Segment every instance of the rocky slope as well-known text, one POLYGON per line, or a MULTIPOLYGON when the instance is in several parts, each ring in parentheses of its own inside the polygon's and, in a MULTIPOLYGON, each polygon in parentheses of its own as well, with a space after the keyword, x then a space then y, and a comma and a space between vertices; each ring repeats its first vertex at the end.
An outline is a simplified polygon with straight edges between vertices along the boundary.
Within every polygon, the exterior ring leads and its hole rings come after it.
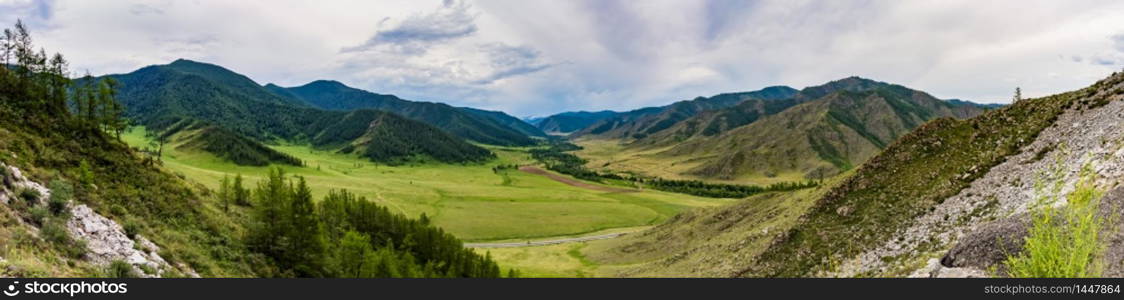
POLYGON ((953 106, 922 92, 895 85, 881 84, 866 90, 837 90, 815 100, 810 100, 748 124, 712 137, 699 136, 664 151, 662 155, 672 160, 702 162, 689 173, 702 177, 732 179, 744 176, 762 176, 795 171, 809 178, 836 174, 860 164, 876 154, 892 142, 928 120, 940 117, 966 118, 979 114, 985 110, 970 106, 953 106))
MULTIPOLYGON (((115 261, 122 261, 133 267, 133 273, 143 277, 161 277, 168 269, 195 277, 199 276, 187 266, 173 267, 158 254, 161 248, 139 234, 131 238, 118 223, 97 213, 85 204, 80 204, 67 200, 69 214, 65 223, 67 233, 85 246, 85 253, 81 256, 92 265, 98 268, 105 268, 115 261)), ((25 201, 29 199, 21 199, 23 190, 33 190, 37 195, 27 206, 44 208, 49 205, 46 200, 52 198, 52 191, 43 185, 24 176, 20 169, 0 163, 0 168, 4 169, 3 185, 0 185, 0 204, 13 205, 12 201, 25 201)), ((27 220, 20 220, 21 225, 31 232, 42 236, 41 221, 27 220)))
MULTIPOLYGON (((1124 74, 1116 74, 1085 89, 1042 98, 1025 100, 967 120, 937 119, 902 137, 865 163, 816 189, 789 194, 755 196, 729 207, 691 212, 643 233, 592 245, 586 256, 597 262, 634 265, 618 273, 623 276, 804 277, 808 276, 943 277, 1003 276, 1000 261, 1021 251, 1021 237, 1026 235, 1028 208, 1043 193, 1035 187, 1038 182, 1061 182, 1058 194, 1063 200, 1073 189, 1083 167, 1090 166, 1097 187, 1105 191, 1098 214, 1110 219, 1119 219, 1119 209, 1124 206, 1124 189, 1119 184, 1124 172, 1124 74)), ((1107 239, 1104 276, 1123 276, 1124 238, 1119 226, 1108 226, 1100 233, 1107 239)))

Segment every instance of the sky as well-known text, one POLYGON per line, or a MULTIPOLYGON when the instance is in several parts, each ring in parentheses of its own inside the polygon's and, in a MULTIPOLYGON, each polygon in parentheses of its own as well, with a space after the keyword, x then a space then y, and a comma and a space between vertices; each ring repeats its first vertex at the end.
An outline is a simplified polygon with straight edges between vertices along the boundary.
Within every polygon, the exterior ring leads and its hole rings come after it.
POLYGON ((409 99, 504 111, 515 116, 542 116, 570 110, 627 110, 727 92, 750 91, 777 84, 800 88, 854 75, 904 85, 945 99, 956 98, 985 103, 1008 103, 1018 86, 1025 97, 1043 96, 1081 88, 1124 68, 1124 1, 800 1, 654 0, 632 1, 594 0, 371 1, 217 0, 90 1, 82 0, 0 0, 0 22, 13 25, 18 18, 27 23, 37 44, 68 57, 73 71, 97 75, 129 72, 148 65, 165 64, 179 58, 219 64, 262 83, 296 86, 320 79, 336 80, 354 87, 409 99))

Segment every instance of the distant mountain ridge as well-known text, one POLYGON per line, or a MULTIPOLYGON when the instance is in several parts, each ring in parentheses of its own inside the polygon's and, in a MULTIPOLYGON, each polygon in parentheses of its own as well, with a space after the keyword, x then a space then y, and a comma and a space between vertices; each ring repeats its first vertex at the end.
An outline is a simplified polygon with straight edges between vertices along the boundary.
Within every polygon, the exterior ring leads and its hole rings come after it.
POLYGON ((783 86, 772 86, 757 91, 721 94, 710 97, 698 97, 692 100, 679 101, 666 106, 644 108, 618 114, 600 121, 573 134, 572 137, 581 137, 609 139, 641 139, 647 136, 669 128, 677 123, 704 111, 719 109, 733 106, 748 99, 777 100, 791 97, 798 92, 794 88, 783 86))
POLYGON ((586 111, 565 112, 533 120, 535 126, 543 132, 558 134, 568 134, 583 129, 600 121, 621 114, 614 111, 605 110, 603 111, 590 112, 586 111))
MULTIPOLYGON (((263 149, 257 145, 248 145, 246 141, 259 142, 281 139, 299 142, 308 142, 317 147, 337 148, 342 147, 362 148, 359 154, 375 161, 390 163, 402 163, 424 157, 442 162, 462 162, 481 161, 493 157, 491 153, 430 125, 381 111, 370 110, 338 111, 319 109, 287 94, 281 94, 259 85, 244 76, 215 65, 182 60, 170 64, 145 67, 129 74, 107 75, 121 82, 118 99, 128 108, 127 116, 153 130, 163 131, 188 120, 203 121, 230 131, 207 131, 224 134, 207 136, 232 138, 245 135, 251 140, 225 141, 243 145, 245 149, 263 149), (370 143, 371 139, 385 137, 394 143, 370 143), (415 134, 415 138, 399 138, 415 134), (400 149, 387 149, 379 147, 397 147, 400 149), (368 141, 356 141, 365 136, 368 141)), ((220 151, 216 155, 225 155, 220 151)))
POLYGON ((532 145, 536 142, 528 136, 546 136, 541 132, 504 113, 454 107, 443 103, 408 101, 395 96, 374 93, 350 87, 337 81, 317 80, 301 86, 284 88, 272 85, 268 88, 278 95, 291 95, 315 107, 330 110, 344 111, 358 109, 378 109, 394 113, 435 126, 455 135, 481 143, 505 146, 523 146, 532 145))
POLYGON ((926 122, 939 117, 970 118, 986 110, 976 106, 952 105, 921 92, 897 85, 868 81, 858 85, 836 85, 827 89, 815 88, 826 93, 820 98, 803 102, 751 123, 711 136, 704 136, 676 145, 662 154, 666 156, 695 159, 703 162, 688 172, 697 176, 729 179, 755 174, 767 176, 788 171, 802 172, 808 178, 841 172, 859 165, 908 132, 926 122))

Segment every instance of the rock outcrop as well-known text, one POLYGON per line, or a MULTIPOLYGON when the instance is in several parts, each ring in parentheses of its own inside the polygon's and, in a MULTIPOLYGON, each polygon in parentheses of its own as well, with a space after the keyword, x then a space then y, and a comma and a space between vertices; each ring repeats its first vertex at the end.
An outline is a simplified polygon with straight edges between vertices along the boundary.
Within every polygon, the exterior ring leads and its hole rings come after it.
MULTIPOLYGON (((83 258, 96 265, 107 266, 115 261, 123 261, 132 265, 135 273, 145 277, 160 277, 173 268, 158 254, 160 247, 140 235, 130 238, 118 223, 96 212, 85 204, 77 204, 73 201, 69 201, 70 217, 66 223, 66 228, 71 237, 83 241, 88 249, 83 258)), ((0 178, 0 203, 7 205, 21 196, 16 193, 22 189, 30 189, 38 192, 38 196, 31 206, 46 205, 46 199, 51 198, 51 191, 43 185, 28 178, 18 168, 0 163, 0 178)), ((190 269, 184 269, 187 275, 197 277, 190 269)), ((25 222, 25 226, 34 227, 33 223, 25 222)))

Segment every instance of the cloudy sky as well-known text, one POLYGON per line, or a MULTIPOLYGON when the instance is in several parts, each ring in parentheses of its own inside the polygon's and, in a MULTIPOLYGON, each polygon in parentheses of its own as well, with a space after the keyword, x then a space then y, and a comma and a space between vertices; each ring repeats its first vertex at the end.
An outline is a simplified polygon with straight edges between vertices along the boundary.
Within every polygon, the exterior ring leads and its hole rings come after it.
POLYGON ((516 116, 543 115, 569 110, 631 109, 726 92, 753 90, 772 85, 807 86, 853 75, 901 84, 944 98, 959 98, 982 102, 1008 102, 1016 85, 1028 96, 1041 96, 1083 87, 1124 67, 1124 1, 686 1, 682 0, 446 1, 295 1, 285 0, 237 1, 199 0, 171 1, 0 0, 0 23, 13 24, 18 17, 28 23, 38 44, 67 55, 76 71, 96 74, 121 73, 182 58, 219 64, 264 83, 294 86, 318 79, 335 79, 351 86, 407 98, 506 111, 516 116))

